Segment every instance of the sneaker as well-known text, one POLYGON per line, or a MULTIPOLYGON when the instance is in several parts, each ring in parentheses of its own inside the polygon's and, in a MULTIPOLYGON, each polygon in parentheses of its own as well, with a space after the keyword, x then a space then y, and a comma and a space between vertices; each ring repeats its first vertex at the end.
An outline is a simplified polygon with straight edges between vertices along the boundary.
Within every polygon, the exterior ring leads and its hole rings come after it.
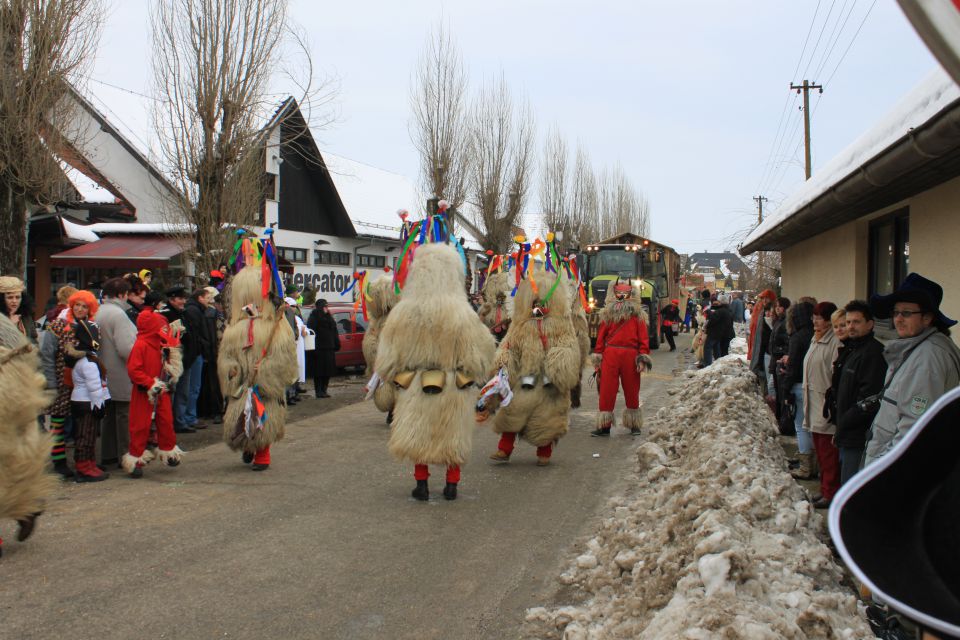
POLYGON ((610 436, 610 428, 602 429, 604 428, 598 428, 590 432, 591 437, 606 437, 610 436))

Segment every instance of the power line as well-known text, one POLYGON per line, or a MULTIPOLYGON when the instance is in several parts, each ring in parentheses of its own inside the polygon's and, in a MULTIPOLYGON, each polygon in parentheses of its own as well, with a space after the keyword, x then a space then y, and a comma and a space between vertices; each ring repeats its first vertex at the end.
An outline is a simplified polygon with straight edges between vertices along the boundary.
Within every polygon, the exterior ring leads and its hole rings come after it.
POLYGON ((818 48, 823 35, 826 29, 827 24, 833 11, 835 4, 835 0, 831 5, 820 31, 816 42, 807 63, 801 76, 804 77, 808 77, 808 71, 818 48))
MULTIPOLYGON (((835 26, 834 34, 831 34, 831 41, 828 41, 828 48, 820 63, 814 76, 819 78, 840 40, 851 15, 856 7, 857 0, 854 0, 846 14, 841 21, 840 16, 838 16, 838 20, 835 26), (835 29, 839 24, 839 30, 835 29)), ((841 16, 848 0, 845 0, 844 5, 841 9, 841 16)))
POLYGON ((874 0, 864 16, 861 22, 847 47, 827 81, 823 84, 827 86, 832 79, 852 47, 865 23, 875 5, 877 0, 874 0))
POLYGON ((88 77, 89 80, 102 85, 130 94, 155 101, 159 101, 159 99, 155 97, 106 82, 92 77, 88 77))

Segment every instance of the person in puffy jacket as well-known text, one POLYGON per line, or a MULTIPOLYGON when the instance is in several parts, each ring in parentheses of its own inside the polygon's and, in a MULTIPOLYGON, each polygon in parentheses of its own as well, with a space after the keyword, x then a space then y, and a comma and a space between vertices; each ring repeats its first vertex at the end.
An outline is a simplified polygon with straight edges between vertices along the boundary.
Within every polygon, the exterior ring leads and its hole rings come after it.
POLYGON ((106 380, 106 373, 99 361, 97 353, 100 349, 98 325, 85 318, 77 318, 73 326, 75 342, 67 351, 68 363, 72 368, 72 379, 73 385, 70 397, 71 414, 75 422, 75 481, 79 483, 103 481, 110 476, 101 470, 96 466, 96 444, 100 426, 110 395, 106 380))

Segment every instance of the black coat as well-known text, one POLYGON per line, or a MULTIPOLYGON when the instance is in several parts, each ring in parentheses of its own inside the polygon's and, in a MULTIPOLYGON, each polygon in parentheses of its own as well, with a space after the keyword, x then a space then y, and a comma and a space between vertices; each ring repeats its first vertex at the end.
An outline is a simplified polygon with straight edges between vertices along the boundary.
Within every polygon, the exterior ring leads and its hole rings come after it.
POLYGON ((206 317, 206 307, 192 298, 187 302, 182 313, 182 319, 185 330, 182 340, 183 346, 183 364, 185 368, 190 367, 198 356, 202 356, 207 360, 212 360, 214 356, 214 336, 211 336, 206 317))
POLYGON ((314 377, 330 377, 336 374, 335 352, 340 349, 340 342, 338 328, 332 315, 316 308, 307 321, 307 327, 315 332, 314 367, 314 377))
POLYGON ((837 427, 835 440, 838 447, 861 448, 865 447, 865 436, 872 423, 876 410, 864 411, 858 407, 858 403, 868 397, 880 392, 883 386, 887 368, 887 364, 883 356, 884 346, 871 334, 865 337, 847 340, 842 351, 842 363, 835 371, 832 390, 836 403, 837 427))
POLYGON ((735 335, 733 324, 733 317, 732 313, 727 305, 715 304, 711 309, 706 328, 706 335, 708 339, 716 341, 732 340, 735 335))
POLYGON ((788 388, 803 382, 803 361, 810 346, 814 334, 812 322, 812 316, 813 306, 808 303, 799 303, 791 307, 788 312, 793 314, 793 333, 789 336, 788 357, 788 363, 784 381, 788 388))

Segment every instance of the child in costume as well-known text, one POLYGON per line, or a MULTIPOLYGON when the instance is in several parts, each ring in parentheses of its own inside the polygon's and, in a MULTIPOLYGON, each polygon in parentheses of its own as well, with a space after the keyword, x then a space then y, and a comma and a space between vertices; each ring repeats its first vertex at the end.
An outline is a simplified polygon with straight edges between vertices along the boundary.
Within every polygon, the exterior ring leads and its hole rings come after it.
POLYGON ((263 268, 249 263, 230 280, 230 324, 224 331, 218 358, 218 372, 227 407, 224 419, 224 440, 232 450, 241 450, 244 463, 251 463, 254 471, 266 470, 271 462, 270 445, 284 437, 286 413, 285 389, 296 381, 299 375, 294 338, 283 312, 281 299, 267 287, 267 297, 263 293, 263 268))
POLYGON ((428 464, 446 465, 446 484, 442 495, 449 500, 456 499, 461 466, 469 456, 475 424, 476 384, 482 382, 492 363, 496 347, 494 339, 470 305, 465 294, 463 260, 452 245, 428 244, 416 249, 399 302, 390 313, 379 339, 375 369, 383 383, 374 391, 378 406, 393 406, 395 412, 388 449, 397 458, 414 463, 416 484, 411 496, 419 500, 429 499, 428 464))
POLYGON ((580 347, 572 319, 566 274, 554 275, 532 267, 535 273, 519 283, 514 301, 512 322, 497 352, 496 365, 506 369, 513 396, 511 402, 496 414, 493 427, 501 436, 497 449, 489 458, 499 462, 508 462, 518 434, 537 448, 538 467, 549 464, 554 444, 567 432, 571 390, 579 383, 582 360, 580 347))
POLYGON ((100 422, 105 414, 106 404, 110 397, 106 382, 106 375, 96 355, 100 348, 98 326, 88 318, 77 318, 72 327, 75 343, 67 347, 67 364, 72 367, 72 376, 73 387, 70 398, 71 414, 75 424, 75 442, 74 457, 76 470, 74 480, 79 483, 104 481, 110 474, 103 471, 96 465, 96 442, 100 429, 100 422))
MULTIPOLYGON (((56 476, 47 473, 47 462, 52 443, 51 436, 37 428, 37 417, 51 401, 45 390, 45 379, 40 372, 40 358, 37 350, 6 315, 0 313, 0 397, 8 400, 0 403, 0 518, 14 518, 19 524, 17 539, 22 542, 31 535, 46 501, 53 492, 57 482, 56 476)), ((0 555, 2 555, 2 540, 0 540, 0 555)))
POLYGON ((127 371, 132 384, 129 425, 130 437, 130 448, 121 461, 123 469, 134 478, 142 478, 144 466, 154 458, 154 453, 147 447, 152 424, 156 424, 157 453, 162 463, 175 468, 180 462, 183 452, 177 445, 174 429, 171 393, 183 371, 179 334, 173 331, 165 318, 150 307, 145 307, 137 319, 138 336, 128 358, 127 371))
POLYGON ((639 435, 643 420, 639 404, 639 395, 642 369, 650 370, 653 366, 649 356, 650 351, 646 316, 638 289, 626 283, 612 282, 607 292, 605 305, 601 312, 598 332, 594 353, 594 367, 599 376, 599 411, 597 428, 591 432, 592 437, 609 436, 614 422, 613 412, 619 387, 622 382, 626 407, 623 414, 623 426, 628 427, 632 435, 639 435))

